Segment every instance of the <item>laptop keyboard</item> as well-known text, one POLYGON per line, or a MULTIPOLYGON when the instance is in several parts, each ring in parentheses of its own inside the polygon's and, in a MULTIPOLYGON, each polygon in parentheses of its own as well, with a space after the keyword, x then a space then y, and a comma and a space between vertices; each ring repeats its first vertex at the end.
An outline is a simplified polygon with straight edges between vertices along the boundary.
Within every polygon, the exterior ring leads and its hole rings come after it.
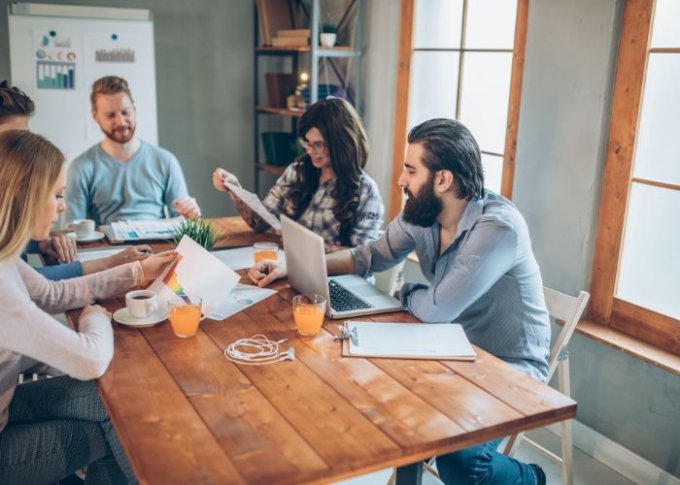
POLYGON ((372 306, 356 296, 345 288, 333 280, 329 280, 329 290, 331 302, 331 308, 338 312, 357 310, 372 308, 372 306))

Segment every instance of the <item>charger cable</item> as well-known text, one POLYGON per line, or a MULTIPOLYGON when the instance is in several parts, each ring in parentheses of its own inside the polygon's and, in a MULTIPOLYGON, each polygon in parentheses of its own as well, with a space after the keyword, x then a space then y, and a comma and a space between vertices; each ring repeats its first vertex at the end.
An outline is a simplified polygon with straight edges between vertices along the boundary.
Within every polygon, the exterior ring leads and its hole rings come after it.
POLYGON ((290 347, 285 351, 278 346, 287 340, 286 338, 276 341, 268 339, 264 334, 258 334, 248 338, 238 339, 227 346, 224 352, 225 357, 229 360, 236 363, 247 365, 262 365, 269 364, 286 360, 295 360, 295 351, 293 347, 290 347))

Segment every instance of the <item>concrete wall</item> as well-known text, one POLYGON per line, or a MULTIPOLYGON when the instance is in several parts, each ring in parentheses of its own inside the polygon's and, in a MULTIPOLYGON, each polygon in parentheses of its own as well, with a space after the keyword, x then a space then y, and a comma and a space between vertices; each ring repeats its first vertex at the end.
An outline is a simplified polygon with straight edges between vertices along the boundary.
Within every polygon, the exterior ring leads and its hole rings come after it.
MULTIPOLYGON (((531 2, 530 6, 514 188, 514 200, 524 215, 531 230, 533 245, 546 285, 573 294, 589 286, 610 111, 611 92, 617 52, 622 2, 615 0, 545 0, 531 2)), ((673 474, 680 476, 680 378, 576 334, 570 347, 573 395, 579 404, 578 420, 673 474)))
MULTIPOLYGON (((209 177, 216 166, 224 166, 234 171, 248 187, 252 186, 253 80, 253 58, 254 0, 194 0, 190 2, 179 0, 79 0, 47 1, 37 0, 33 3, 47 3, 96 6, 109 6, 150 9, 154 16, 159 132, 159 144, 174 153, 181 162, 191 194, 196 197, 206 216, 235 214, 232 203, 223 195, 212 188, 209 177)), ((9 51, 7 29, 7 0, 3 0, 0 9, 0 77, 9 79, 9 51)))

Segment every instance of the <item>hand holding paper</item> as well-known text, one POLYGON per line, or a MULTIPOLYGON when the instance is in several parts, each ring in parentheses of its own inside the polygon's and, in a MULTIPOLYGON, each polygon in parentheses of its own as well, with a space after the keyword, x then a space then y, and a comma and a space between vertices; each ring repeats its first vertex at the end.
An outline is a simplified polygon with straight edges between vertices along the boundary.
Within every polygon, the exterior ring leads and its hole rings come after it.
POLYGON ((232 192, 237 197, 241 200, 254 212, 275 230, 281 230, 281 223, 274 215, 269 212, 259 199, 257 195, 229 182, 225 182, 224 186, 232 192))

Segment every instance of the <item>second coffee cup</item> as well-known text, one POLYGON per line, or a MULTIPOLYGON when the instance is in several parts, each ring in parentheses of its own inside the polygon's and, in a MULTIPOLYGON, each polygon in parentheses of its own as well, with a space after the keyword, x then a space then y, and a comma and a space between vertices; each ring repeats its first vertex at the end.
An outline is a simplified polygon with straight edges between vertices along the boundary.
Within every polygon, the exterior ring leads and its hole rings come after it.
POLYGON ((148 290, 135 290, 126 294, 126 306, 131 316, 137 318, 144 318, 149 316, 159 308, 155 291, 148 290))

